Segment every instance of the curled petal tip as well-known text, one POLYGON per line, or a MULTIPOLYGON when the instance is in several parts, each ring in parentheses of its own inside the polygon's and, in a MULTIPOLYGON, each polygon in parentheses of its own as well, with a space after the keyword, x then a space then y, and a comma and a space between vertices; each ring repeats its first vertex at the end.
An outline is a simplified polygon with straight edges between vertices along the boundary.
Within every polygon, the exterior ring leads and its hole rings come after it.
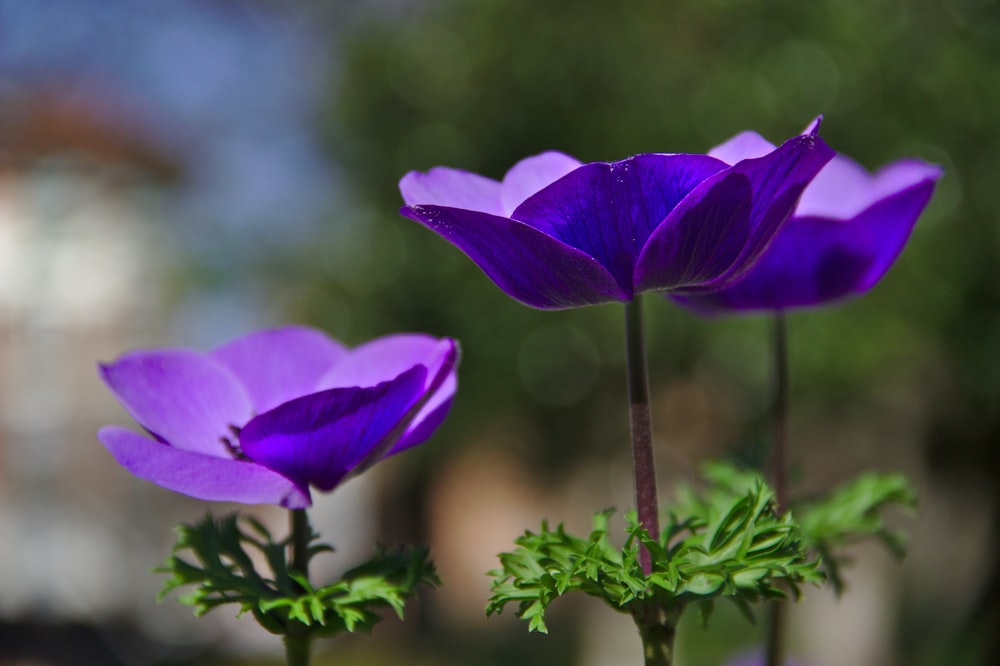
POLYGON ((803 132, 803 134, 810 135, 817 135, 824 117, 820 114, 813 119, 807 126, 803 132))

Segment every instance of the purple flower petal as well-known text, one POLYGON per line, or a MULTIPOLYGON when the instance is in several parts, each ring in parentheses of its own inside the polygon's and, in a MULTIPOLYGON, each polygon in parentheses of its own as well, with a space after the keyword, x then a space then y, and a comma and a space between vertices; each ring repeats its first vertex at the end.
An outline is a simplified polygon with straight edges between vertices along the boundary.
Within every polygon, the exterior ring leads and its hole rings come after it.
POLYGON ((377 339, 354 348, 323 379, 320 385, 324 388, 372 386, 396 377, 418 364, 428 369, 424 389, 426 396, 425 403, 391 450, 391 455, 418 444, 427 439, 440 424, 446 415, 457 387, 456 369, 458 358, 458 344, 452 339, 439 339, 420 334, 397 334, 377 339))
POLYGON ((448 338, 437 343, 430 361, 426 366, 429 370, 425 390, 424 403, 408 425, 402 435, 389 451, 387 455, 393 455, 423 442, 438 428, 449 411, 453 397, 457 389, 457 375, 456 371, 459 355, 458 344, 448 338))
POLYGON ((681 202, 652 234, 642 249, 635 268, 635 281, 638 290, 659 290, 718 285, 736 279, 755 262, 791 213, 802 191, 833 153, 819 137, 808 135, 793 138, 764 157, 742 161, 707 180, 681 202))
POLYGON ((213 456, 229 458, 230 454, 221 439, 230 435, 230 426, 240 426, 252 416, 252 406, 247 393, 233 374, 214 359, 191 350, 168 349, 128 353, 113 363, 100 366, 100 373, 105 383, 133 417, 145 428, 174 447, 213 456))
POLYGON ((866 208, 887 197, 923 182, 938 180, 942 174, 941 168, 919 160, 907 159, 897 161, 887 165, 872 176, 866 169, 847 156, 837 155, 820 172, 803 194, 795 213, 795 217, 822 217, 846 220, 859 214, 866 208))
POLYGON ((176 448, 152 440, 120 427, 111 426, 100 429, 98 437, 121 466, 136 476, 168 489, 199 499, 214 501, 230 501, 251 504, 267 503, 280 505, 290 509, 308 507, 311 501, 307 487, 298 488, 290 479, 255 463, 212 456, 176 448))
POLYGON ((725 168, 721 161, 702 155, 672 155, 644 154, 613 163, 593 163, 582 166, 529 198, 514 211, 512 217, 593 257, 613 275, 621 290, 630 300, 635 290, 632 278, 636 260, 650 235, 684 197, 707 178, 725 168))
POLYGON ((256 413, 262 413, 284 402, 320 389, 320 380, 347 352, 344 346, 314 328, 292 327, 256 332, 233 341, 214 350, 211 355, 236 375, 248 393, 256 413))
POLYGON ((526 305, 542 309, 559 309, 615 301, 628 301, 632 295, 621 288, 610 273, 593 257, 522 223, 503 217, 454 208, 421 205, 401 208, 402 215, 425 225, 459 248, 474 262, 507 294, 526 305))
MULTIPOLYGON (((711 149, 707 154, 729 164, 734 165, 742 160, 762 157, 775 150, 776 146, 756 132, 752 131, 743 131, 725 142, 711 149)), ((812 120, 802 133, 802 135, 817 135, 823 116, 819 116, 812 120)))
POLYGON ((751 159, 761 157, 775 150, 776 146, 754 131, 745 131, 736 135, 727 141, 711 149, 707 154, 723 161, 727 164, 733 165, 745 159, 751 159))
POLYGON ((369 458, 371 453, 384 444, 385 439, 420 398, 425 386, 427 371, 423 366, 415 366, 392 380, 367 388, 335 388, 290 401, 252 419, 240 433, 241 448, 249 458, 293 480, 301 487, 312 485, 324 491, 330 491, 369 458))
POLYGON ((409 206, 418 205, 433 205, 454 207, 498 215, 503 215, 501 199, 501 183, 471 172, 445 167, 436 167, 425 173, 410 171, 399 181, 399 188, 405 203, 409 206))
POLYGON ((779 311, 791 308, 817 305, 869 290, 885 274, 902 250, 918 217, 932 194, 936 179, 925 180, 874 204, 850 221, 811 217, 795 217, 787 223, 771 246, 745 278, 727 288, 718 291, 674 296, 678 302, 705 313, 731 311, 779 311))
POLYGON ((579 167, 581 163, 572 157, 558 151, 549 151, 521 160, 507 172, 502 182, 502 215, 509 217, 519 205, 532 195, 579 167))

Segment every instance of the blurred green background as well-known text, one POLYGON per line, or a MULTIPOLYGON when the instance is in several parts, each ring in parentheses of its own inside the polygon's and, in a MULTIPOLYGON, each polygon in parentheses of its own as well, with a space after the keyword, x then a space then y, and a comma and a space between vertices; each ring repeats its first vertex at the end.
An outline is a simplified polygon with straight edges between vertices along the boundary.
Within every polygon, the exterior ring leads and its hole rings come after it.
MULTIPOLYGON (((325 642, 319 663, 432 665, 537 663, 593 666, 638 662, 640 649, 627 619, 584 600, 566 599, 554 605, 550 637, 536 636, 511 617, 482 619, 491 556, 544 517, 584 530, 593 511, 630 503, 621 306, 610 305, 563 312, 536 312, 511 301, 456 249, 398 214, 397 180, 407 171, 448 164, 498 178, 521 157, 556 148, 586 161, 615 160, 639 152, 702 152, 747 128, 779 143, 821 113, 826 142, 871 168, 907 155, 942 164, 946 174, 898 263, 872 292, 859 300, 790 317, 794 494, 809 496, 867 469, 906 471, 922 496, 919 515, 893 518, 912 535, 911 555, 901 566, 877 548, 859 547, 848 594, 838 605, 827 590, 808 594, 793 628, 790 651, 804 663, 834 665, 1000 664, 1000 563, 997 559, 1000 463, 1000 215, 996 204, 1000 137, 1000 4, 992 0, 872 0, 864 1, 635 0, 617 5, 600 0, 311 3, 263 1, 180 3, 238 32, 275 24, 286 27, 294 56, 206 126, 206 137, 263 110, 257 103, 288 94, 291 79, 309 88, 294 116, 311 151, 303 178, 277 168, 231 185, 229 210, 272 180, 295 181, 288 200, 230 221, 190 193, 205 175, 190 151, 198 114, 158 124, 143 112, 135 78, 90 88, 99 100, 125 88, 124 105, 84 105, 95 121, 68 136, 37 120, 69 88, 75 105, 82 79, 39 72, 13 56, 7 86, 0 85, 2 178, 14 185, 67 172, 93 179, 151 219, 140 264, 160 266, 142 286, 162 304, 86 334, 97 356, 112 357, 127 345, 217 344, 251 326, 293 320, 317 325, 351 345, 392 331, 417 330, 459 338, 464 348, 459 394, 447 424, 429 444, 384 466, 366 505, 373 539, 430 541, 446 585, 413 605, 405 625, 389 619, 369 636, 325 642), (87 140, 111 127, 114 150, 87 140)), ((761 460, 770 398, 768 321, 755 318, 701 320, 655 295, 647 295, 649 353, 662 498, 709 456, 761 460)), ((64 621, 152 641, 119 611, 65 619, 56 608, 7 605, 0 578, 0 665, 30 653, 18 638, 65 630, 64 621)), ((722 611, 706 632, 691 617, 682 626, 679 664, 715 665, 760 640, 760 630, 722 611)), ((234 657, 230 632, 192 634, 185 616, 163 651, 141 663, 266 663, 253 653, 234 657)), ((192 61, 186 40, 206 23, 178 19, 175 40, 162 40, 164 63, 176 58, 196 93, 200 68, 232 55, 208 50, 192 61)), ((8 508, 38 500, 39 490, 18 492, 17 430, 10 427, 0 443, 0 477, 8 508)), ((80 335, 69 326, 25 325, 0 311, 6 339, 37 345, 37 335, 80 335)), ((94 466, 114 467, 85 428, 71 420, 59 437, 94 453, 94 466)), ((37 18, 37 39, 65 31, 73 13, 37 18)), ((196 520, 200 503, 170 504, 172 520, 196 520)), ((2 0, 8 19, 44 11, 2 0)), ((162 543, 135 565, 138 576, 167 551, 162 543)), ((243 139, 251 147, 272 138, 264 122, 243 139)), ((114 501, 91 497, 95 512, 114 512, 114 501)), ((153 487, 148 513, 169 502, 153 487)), ((136 485, 116 468, 100 474, 136 485)), ((0 23, 7 34, 30 21, 0 23)), ((18 548, 0 532, 0 550, 18 548)), ((6 575, 14 575, 18 559, 8 556, 6 575)), ((270 158, 247 152, 240 159, 265 162, 270 158)), ((146 12, 129 29, 158 16, 146 12)), ((48 497, 49 516, 62 506, 48 497)))

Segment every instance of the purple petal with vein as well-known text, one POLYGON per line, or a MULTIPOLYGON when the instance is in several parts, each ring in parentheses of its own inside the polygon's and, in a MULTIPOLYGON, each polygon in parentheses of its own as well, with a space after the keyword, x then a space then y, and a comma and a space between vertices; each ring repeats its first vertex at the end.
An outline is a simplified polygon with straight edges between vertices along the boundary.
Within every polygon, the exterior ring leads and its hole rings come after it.
POLYGON ((337 388, 310 395, 288 402, 251 420, 240 433, 241 448, 249 458, 292 479, 302 487, 313 485, 324 491, 330 491, 367 459, 370 453, 385 443, 385 439, 420 397, 424 390, 427 372, 422 365, 408 370, 395 379, 367 388, 337 388))
POLYGON ((256 332, 239 338, 216 349, 210 354, 237 376, 249 395, 255 412, 259 414, 289 400, 320 389, 320 380, 348 353, 344 346, 317 330, 304 327, 292 326, 283 328, 256 332))
POLYGON ((322 381, 322 388, 355 386, 366 387, 394 378, 418 363, 427 368, 424 404, 408 425, 405 431, 389 452, 393 454, 425 441, 440 424, 446 415, 457 387, 456 367, 458 359, 458 345, 453 339, 439 339, 420 334, 398 334, 376 339, 353 349, 322 381))
POLYGON ((527 305, 542 309, 560 309, 616 301, 629 301, 632 295, 621 288, 607 269, 591 256, 525 224, 508 218, 455 208, 421 205, 401 208, 401 213, 431 229, 456 246, 478 265, 491 280, 510 296, 527 305))
POLYGON ((803 190, 834 153, 818 136, 807 135, 791 138, 779 148, 760 158, 744 160, 708 179, 686 198, 654 232, 643 248, 635 269, 635 281, 639 290, 650 290, 715 288, 736 279, 755 262, 790 215, 803 190))
POLYGON ((529 198, 514 211, 512 217, 593 257, 613 275, 621 290, 631 298, 635 291, 632 277, 636 260, 650 234, 689 193, 707 178, 725 168, 721 161, 702 155, 674 155, 644 154, 613 163, 593 163, 582 166, 529 198))
POLYGON ((219 457, 231 457, 220 438, 230 435, 229 426, 243 424, 253 415, 250 398, 235 376, 218 361, 194 351, 183 348, 132 352, 111 363, 100 366, 100 373, 105 383, 136 421, 156 436, 178 448, 219 457))
POLYGON ((675 300, 696 310, 707 313, 733 311, 757 312, 780 311, 792 308, 814 306, 868 291, 881 279, 901 252, 916 221, 933 192, 938 172, 928 172, 928 178, 870 206, 849 221, 815 217, 796 217, 788 222, 772 245, 744 279, 720 291, 675 296, 675 300))
POLYGON ((252 462, 217 457, 172 447, 155 441, 121 427, 111 426, 100 429, 97 436, 120 465, 136 476, 165 488, 199 499, 214 501, 230 501, 251 504, 270 503, 292 509, 306 507, 311 504, 308 488, 298 487, 288 478, 252 462))

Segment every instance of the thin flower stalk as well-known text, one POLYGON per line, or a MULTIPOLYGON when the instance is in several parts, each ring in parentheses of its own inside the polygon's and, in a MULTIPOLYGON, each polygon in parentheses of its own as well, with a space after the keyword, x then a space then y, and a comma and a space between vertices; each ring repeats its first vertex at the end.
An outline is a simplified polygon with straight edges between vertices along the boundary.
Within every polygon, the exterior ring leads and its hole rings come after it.
MULTIPOLYGON (((775 492, 775 499, 778 512, 783 514, 787 509, 788 504, 787 491, 787 454, 788 374, 787 328, 785 315, 778 310, 773 317, 774 404, 773 409, 773 438, 769 464, 770 470, 770 480, 775 492)), ((787 612, 785 600, 776 600, 771 605, 767 625, 767 636, 765 662, 766 666, 779 666, 783 663, 784 651, 784 637, 787 612)))
MULTIPOLYGON (((625 318, 630 428, 635 500, 640 524, 647 530, 653 539, 659 539, 657 485, 652 435, 646 352, 645 347, 641 298, 637 298, 625 305, 625 318)), ((644 547, 640 552, 640 561, 644 574, 649 575, 652 571, 650 554, 644 547)))
MULTIPOLYGON (((305 580, 309 579, 308 565, 309 561, 309 544, 311 530, 306 509, 293 509, 289 511, 291 539, 290 547, 291 551, 290 566, 291 572, 300 576, 305 580)), ((310 661, 312 637, 306 625, 298 622, 292 622, 285 637, 286 657, 287 666, 308 666, 310 661)))

